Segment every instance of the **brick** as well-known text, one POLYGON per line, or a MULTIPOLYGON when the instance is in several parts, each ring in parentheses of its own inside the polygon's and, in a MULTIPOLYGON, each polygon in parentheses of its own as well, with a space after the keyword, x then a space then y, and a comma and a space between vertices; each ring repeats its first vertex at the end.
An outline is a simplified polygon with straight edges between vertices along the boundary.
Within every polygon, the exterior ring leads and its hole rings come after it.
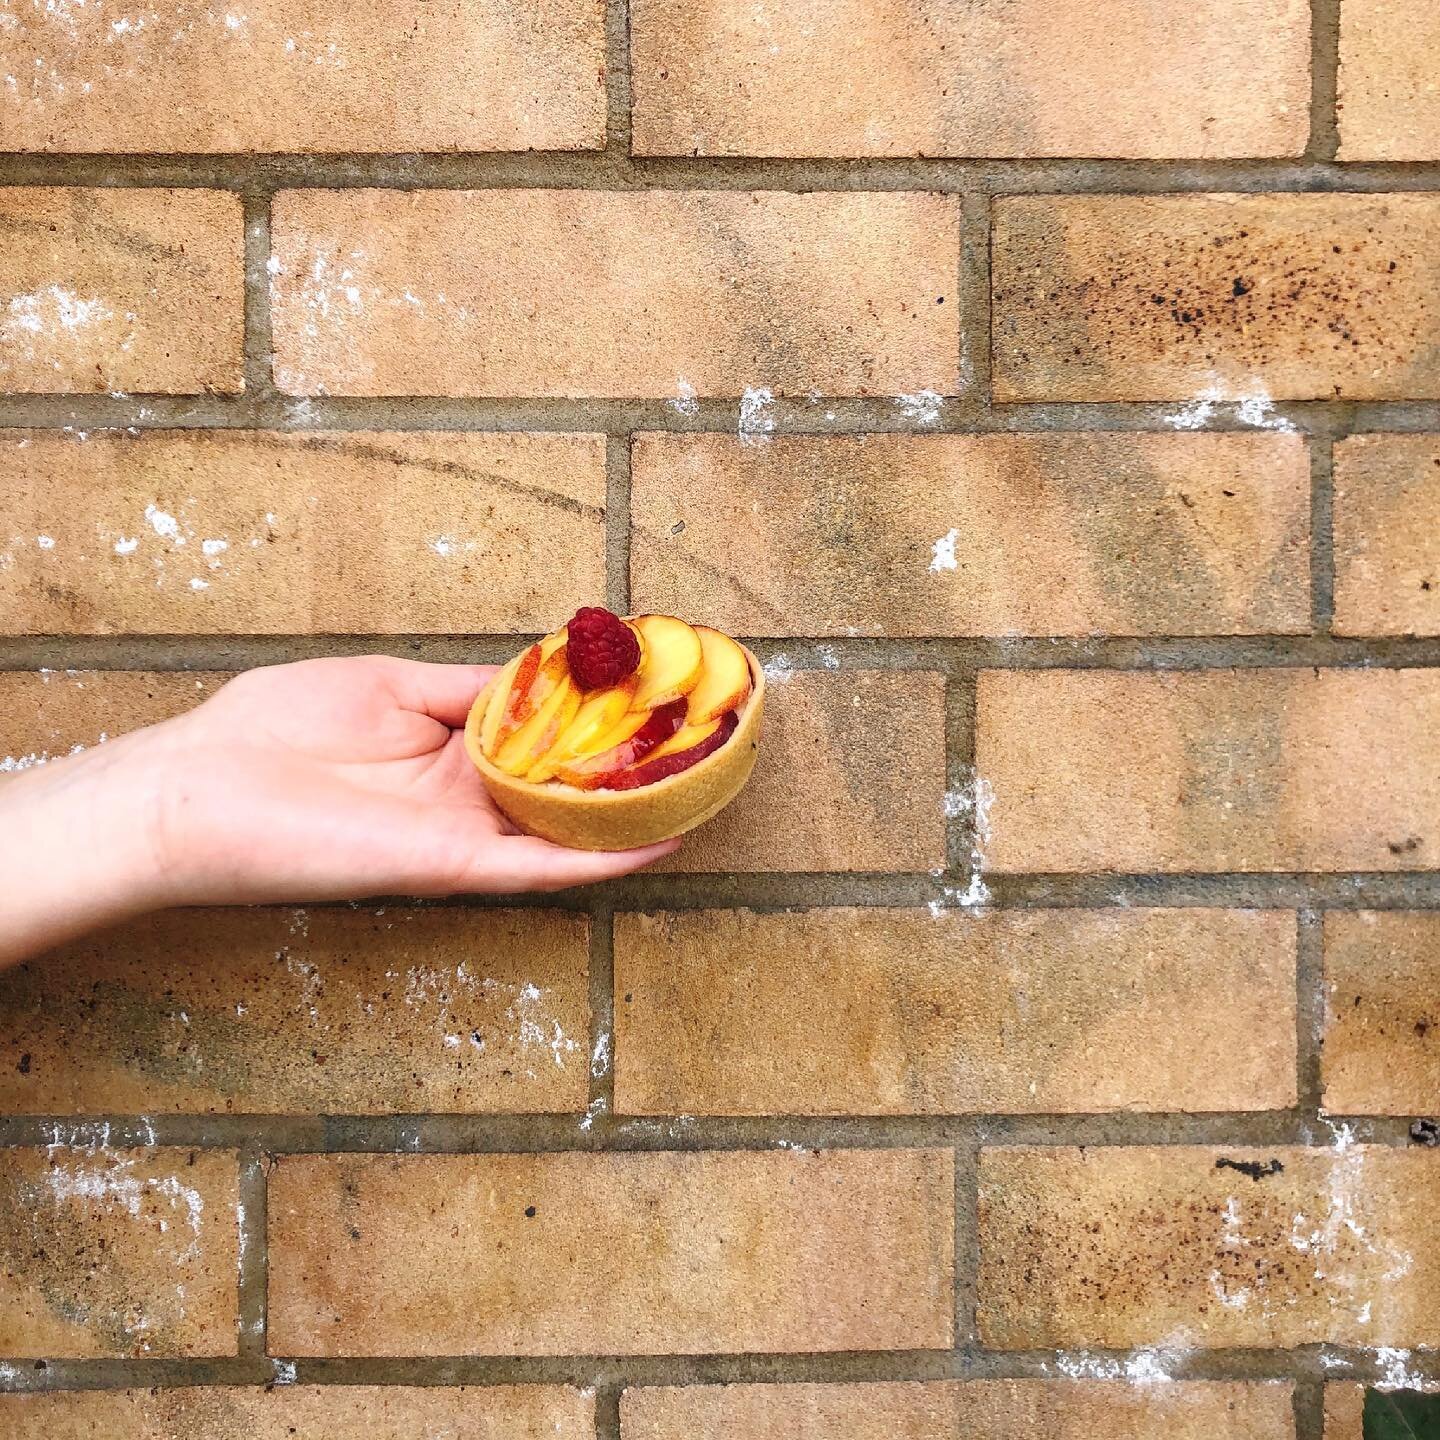
POLYGON ((1419 161, 1440 159, 1440 89, 1434 81, 1440 65, 1440 14, 1429 0, 1343 0, 1340 9, 1340 62, 1338 88, 1339 159, 1346 161, 1419 161))
POLYGON ((19 78, 6 95, 5 148, 18 151, 179 153, 278 152, 383 152, 595 149, 605 143, 604 8, 600 0, 545 0, 518 16, 506 6, 430 5, 415 13, 374 0, 342 6, 323 0, 255 0, 230 12, 189 0, 173 2, 116 20, 111 7, 79 4, 16 7, 4 47, 19 78))
POLYGON ((587 918, 560 912, 407 909, 392 906, 377 910, 193 910, 155 916, 0 974, 0 1113, 204 1112, 342 1114, 584 1111, 588 1100, 587 918))
POLYGON ((958 383, 958 201, 931 194, 513 190, 415 191, 283 191, 273 199, 272 232, 277 265, 272 290, 277 385, 287 393, 348 395, 738 397, 747 389, 787 394, 952 393, 958 383))
POLYGON ((1374 435, 1345 439, 1335 446, 1333 519, 1335 592, 1334 630, 1349 635, 1440 635, 1440 435, 1374 435))
POLYGON ((298 1434, 306 1440, 348 1440, 361 1432, 370 1440, 417 1440, 421 1437, 464 1436, 480 1440, 594 1440, 594 1395, 548 1386, 455 1387, 328 1385, 261 1388, 215 1387, 88 1392, 81 1391, 0 1395, 0 1427, 13 1440, 172 1440, 183 1435, 211 1440, 290 1440, 298 1434))
POLYGON ((1323 1440, 1363 1440, 1363 1413, 1365 1390, 1359 1383, 1327 1383, 1324 1388, 1324 1423, 1323 1440))
POLYGON ((0 441, 0 499, 7 522, 0 534, 0 625, 11 633, 75 634, 358 633, 533 631, 555 628, 604 589, 604 440, 594 435, 206 432, 164 431, 86 437, 20 432, 0 441))
POLYGON ((838 1384, 748 1384, 628 1389, 621 1396, 622 1440, 850 1440, 937 1440, 943 1436, 983 1436, 985 1440, 1027 1440, 1042 1435, 1051 1440, 1086 1440, 1101 1434, 1112 1440, 1147 1440, 1163 1434, 1169 1440, 1284 1440, 1294 1434, 1290 1385, 1192 1382, 1143 1387, 1114 1382, 993 1380, 973 1382, 838 1384))
POLYGON ((719 815, 688 837, 678 854, 651 869, 695 872, 922 871, 944 865, 945 858, 944 680, 936 672, 796 671, 783 656, 769 664, 762 745, 747 789, 719 815))
POLYGON ((47 670, 39 672, 0 672, 0 715, 3 719, 3 739, 0 743, 0 774, 16 772, 184 712, 213 693, 230 676, 212 672, 150 672, 47 670))
POLYGON ((0 1150, 0 1353, 12 1357, 190 1357, 235 1355, 237 1351, 238 1176, 235 1152, 175 1149, 113 1150, 107 1147, 72 1149, 60 1145, 0 1150))
POLYGON ((1100 671, 983 671, 978 686, 977 769, 994 791, 984 858, 994 871, 1064 872, 1424 870, 1440 864, 1440 751, 1440 671, 1258 669, 1159 673, 1100 671))
POLYGON ((1440 913, 1372 912, 1328 913, 1325 919, 1325 969, 1327 1000, 1322 1063, 1325 1108, 1332 1113, 1412 1115, 1440 1112, 1440 913))
POLYGON ((1432 1346, 1440 1337, 1440 1216, 1432 1201, 1440 1181, 1440 1152, 1342 1145, 1327 1149, 1280 1147, 1274 1150, 1191 1147, 986 1150, 980 1165, 980 1256, 978 1323, 984 1343, 1004 1350, 1059 1346, 1201 1348, 1290 1347, 1327 1341, 1368 1346, 1432 1346))
POLYGON ((637 609, 700 616, 730 633, 774 635, 1234 634, 1295 632, 1309 629, 1309 469, 1301 436, 1116 434, 787 436, 750 448, 724 436, 640 434, 634 440, 632 464, 632 583, 637 609))
POLYGON ((638 1114, 893 1114, 1284 1109, 1295 1102, 1294 915, 1232 910, 1015 911, 933 918, 926 910, 839 909, 771 914, 707 911, 617 916, 615 933, 616 1109, 638 1114))
POLYGON ((0 392, 239 392, 243 387, 243 235, 241 199, 236 195, 193 189, 0 187, 0 392))
POLYGON ((269 1343, 272 1353, 287 1355, 645 1354, 947 1348, 953 1333, 953 1158, 950 1151, 874 1150, 869 1151, 415 1156, 347 1155, 283 1157, 271 1175, 269 1197, 269 1343))
POLYGON ((1112 156, 1142 158, 1298 155, 1308 139, 1309 13, 1302 0, 1208 0, 1182 9, 1158 0, 1101 0, 1082 8, 1019 0, 1002 4, 908 6, 899 0, 814 0, 801 6, 756 8, 744 0, 638 0, 631 10, 635 150, 641 154, 833 156, 1112 156))
POLYGON ((1440 354, 1434 343, 1440 318, 1440 196, 1428 194, 1015 197, 996 202, 993 247, 995 399, 1002 401, 1192 401, 1175 419, 1183 427, 1199 423, 1216 400, 1248 401, 1255 418, 1265 424, 1270 399, 1419 399, 1440 397, 1440 354))

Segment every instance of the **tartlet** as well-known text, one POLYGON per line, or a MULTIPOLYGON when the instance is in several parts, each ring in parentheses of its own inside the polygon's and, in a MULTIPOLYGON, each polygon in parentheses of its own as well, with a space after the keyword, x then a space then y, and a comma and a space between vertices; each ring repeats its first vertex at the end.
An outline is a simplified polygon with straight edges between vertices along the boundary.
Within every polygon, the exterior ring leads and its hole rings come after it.
POLYGON ((481 692, 471 709, 464 733, 467 750, 496 806, 520 829, 562 845, 593 850, 627 849, 678 836, 717 814, 743 788, 755 763, 766 687, 762 667, 748 649, 718 631, 659 614, 623 619, 597 607, 586 607, 565 626, 514 657, 481 692))

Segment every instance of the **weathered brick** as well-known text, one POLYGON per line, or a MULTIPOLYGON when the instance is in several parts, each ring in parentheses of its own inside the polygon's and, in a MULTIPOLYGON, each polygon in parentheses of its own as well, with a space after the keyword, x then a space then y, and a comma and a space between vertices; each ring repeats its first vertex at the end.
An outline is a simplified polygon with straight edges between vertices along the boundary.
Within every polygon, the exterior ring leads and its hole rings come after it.
POLYGON ((117 19, 111 6, 66 3, 15 7, 0 52, 19 77, 0 93, 7 150, 59 152, 391 152, 600 148, 605 139, 603 0, 544 0, 519 12, 508 6, 446 4, 413 11, 372 0, 340 6, 325 0, 251 0, 231 11, 190 0, 173 0, 117 19))
POLYGON ((936 672, 792 671, 782 656, 769 665, 762 745, 747 789, 719 815, 688 837, 678 854, 652 869, 696 872, 923 871, 945 864, 944 681, 936 672))
POLYGON ((292 1440, 298 1433, 306 1440, 349 1440, 361 1432, 370 1440, 414 1440, 464 1435, 475 1440, 594 1440, 594 1395, 549 1386, 438 1387, 323 1385, 262 1388, 215 1387, 0 1395, 0 1427, 11 1440, 119 1440, 292 1440))
POLYGON ((1440 88, 1434 81, 1440 66, 1440 10, 1429 0, 1342 0, 1338 94, 1339 158, 1346 161, 1419 161, 1440 159, 1440 88))
POLYGON ((1440 1180, 1440 1152, 1341 1145, 1328 1149, 1279 1148, 1272 1150, 1188 1147, 986 1150, 980 1160, 979 1328, 985 1343, 1004 1349, 1057 1346, 1288 1347, 1325 1341, 1363 1345, 1435 1345, 1440 1339, 1440 1219, 1434 1200, 1440 1180))
POLYGON ((1361 1384, 1338 1382, 1324 1386, 1324 1425, 1323 1440, 1363 1440, 1363 1413, 1365 1390, 1361 1384))
POLYGON ((1440 435, 1371 435, 1342 440, 1334 451, 1334 630, 1351 635, 1440 634, 1440 435))
POLYGON ((239 391, 242 387, 243 317, 243 238, 241 201, 237 195, 193 189, 0 187, 0 392, 159 392, 239 391))
POLYGON ((74 1149, 58 1144, 45 1148, 0 1150, 0 1353, 14 1357, 224 1356, 237 1353, 238 1174, 235 1153, 225 1151, 74 1149))
POLYGON ((0 626, 12 633, 381 633, 545 630, 564 623, 578 605, 604 592, 604 441, 596 435, 206 432, 166 431, 87 437, 14 431, 1 441, 0 626))
POLYGON ((1181 8, 1160 0, 1101 0, 1087 6, 1058 6, 1042 0, 1009 0, 1005 5, 908 5, 895 0, 815 0, 802 6, 756 8, 745 0, 636 0, 631 12, 635 148, 639 153, 822 156, 1108 156, 1160 158, 1299 154, 1308 137, 1309 12, 1302 0, 1207 0, 1181 8))
POLYGON ((945 1348, 953 1328, 953 1159, 950 1151, 872 1151, 419 1156, 347 1155, 283 1157, 271 1175, 269 1198, 269 1343, 272 1353, 288 1355, 616 1354, 945 1348))
POLYGON ((959 251, 956 198, 927 194, 658 191, 639 193, 558 190, 422 191, 281 191, 273 202, 272 229, 277 266, 272 285, 277 384, 293 394, 673 397, 693 394, 738 397, 746 390, 780 393, 893 394, 957 388, 959 339, 954 286, 959 251))
POLYGON ((983 671, 978 686, 977 769, 994 790, 985 861, 997 871, 1259 871, 1416 870, 1440 865, 1440 670, 1255 670, 1166 673, 1091 671, 983 671))
POLYGON ((1440 1110, 1440 913, 1371 912, 1330 912, 1325 918, 1324 963, 1328 1002, 1322 1059, 1325 1109, 1336 1114, 1429 1114, 1440 1110))
POLYGON ((1180 1383, 1141 1387, 1117 1382, 996 1380, 964 1383, 950 1382, 855 1384, 752 1384, 628 1389, 621 1396, 622 1440, 868 1440, 939 1440, 943 1436, 983 1436, 985 1440, 1089 1440, 1096 1435, 1123 1440, 1284 1440, 1294 1434, 1290 1385, 1277 1383, 1180 1383))
POLYGON ((837 909, 771 914, 707 911, 617 916, 615 941, 616 1109, 639 1114, 896 1114, 1019 1111, 1095 1112, 1116 1109, 1220 1111, 1284 1108, 1295 1100, 1294 917, 1290 913, 1205 910, 1015 911, 933 918, 926 910, 837 909))
POLYGON ((1269 399, 1395 399, 1440 397, 1440 298, 1440 196, 1428 194, 1225 195, 1016 197, 997 202, 993 242, 995 397, 1002 401, 1176 400, 1194 402, 1176 423, 1193 426, 1216 400, 1248 401, 1256 419, 1265 424, 1269 399))
POLYGON ((759 447, 738 447, 731 436, 638 434, 633 447, 632 584, 637 609, 704 617, 729 633, 775 635, 1235 634, 1292 632, 1309 629, 1309 470, 1301 436, 1115 434, 786 436, 759 447))
POLYGON ((240 1112, 245 1113, 535 1112, 584 1110, 588 1097, 587 919, 559 912, 412 910, 394 906, 378 910, 193 910, 152 917, 0 974, 0 1113, 240 1112))

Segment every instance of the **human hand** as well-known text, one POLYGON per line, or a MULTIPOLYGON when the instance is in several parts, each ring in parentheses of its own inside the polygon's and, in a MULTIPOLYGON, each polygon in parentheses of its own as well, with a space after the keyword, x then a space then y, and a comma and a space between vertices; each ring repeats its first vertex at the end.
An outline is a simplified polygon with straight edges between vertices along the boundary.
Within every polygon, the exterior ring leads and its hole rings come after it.
MULTIPOLYGON (((349 899, 381 894, 442 895, 550 890, 621 876, 674 850, 677 841, 620 853, 574 851, 520 833, 493 806, 463 747, 463 726, 471 702, 493 672, 489 667, 421 664, 387 657, 324 659, 247 671, 188 714, 8 780, 0 787, 0 858, 5 873, 31 876, 30 893, 84 894, 86 910, 100 910, 68 925, 53 921, 43 935, 44 944, 123 915, 174 905, 349 899)), ((0 962, 28 950, 7 952, 6 921, 24 903, 22 881, 8 903, 0 898, 0 962)))

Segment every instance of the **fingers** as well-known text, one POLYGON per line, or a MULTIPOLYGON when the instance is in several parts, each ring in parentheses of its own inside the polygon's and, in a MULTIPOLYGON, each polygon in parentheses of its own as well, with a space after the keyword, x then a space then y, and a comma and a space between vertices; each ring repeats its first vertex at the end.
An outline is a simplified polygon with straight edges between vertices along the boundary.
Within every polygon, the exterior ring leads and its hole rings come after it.
POLYGON ((405 708, 424 714, 452 728, 462 727, 479 692, 496 672, 497 667, 480 665, 448 665, 411 661, 390 657, 373 657, 375 663, 383 665, 394 696, 405 708))
POLYGON ((610 852, 569 849, 531 836, 517 835, 501 837, 490 847, 475 877, 474 891, 500 893, 547 891, 604 881, 627 875, 674 852, 681 842, 677 839, 631 850, 610 852))

